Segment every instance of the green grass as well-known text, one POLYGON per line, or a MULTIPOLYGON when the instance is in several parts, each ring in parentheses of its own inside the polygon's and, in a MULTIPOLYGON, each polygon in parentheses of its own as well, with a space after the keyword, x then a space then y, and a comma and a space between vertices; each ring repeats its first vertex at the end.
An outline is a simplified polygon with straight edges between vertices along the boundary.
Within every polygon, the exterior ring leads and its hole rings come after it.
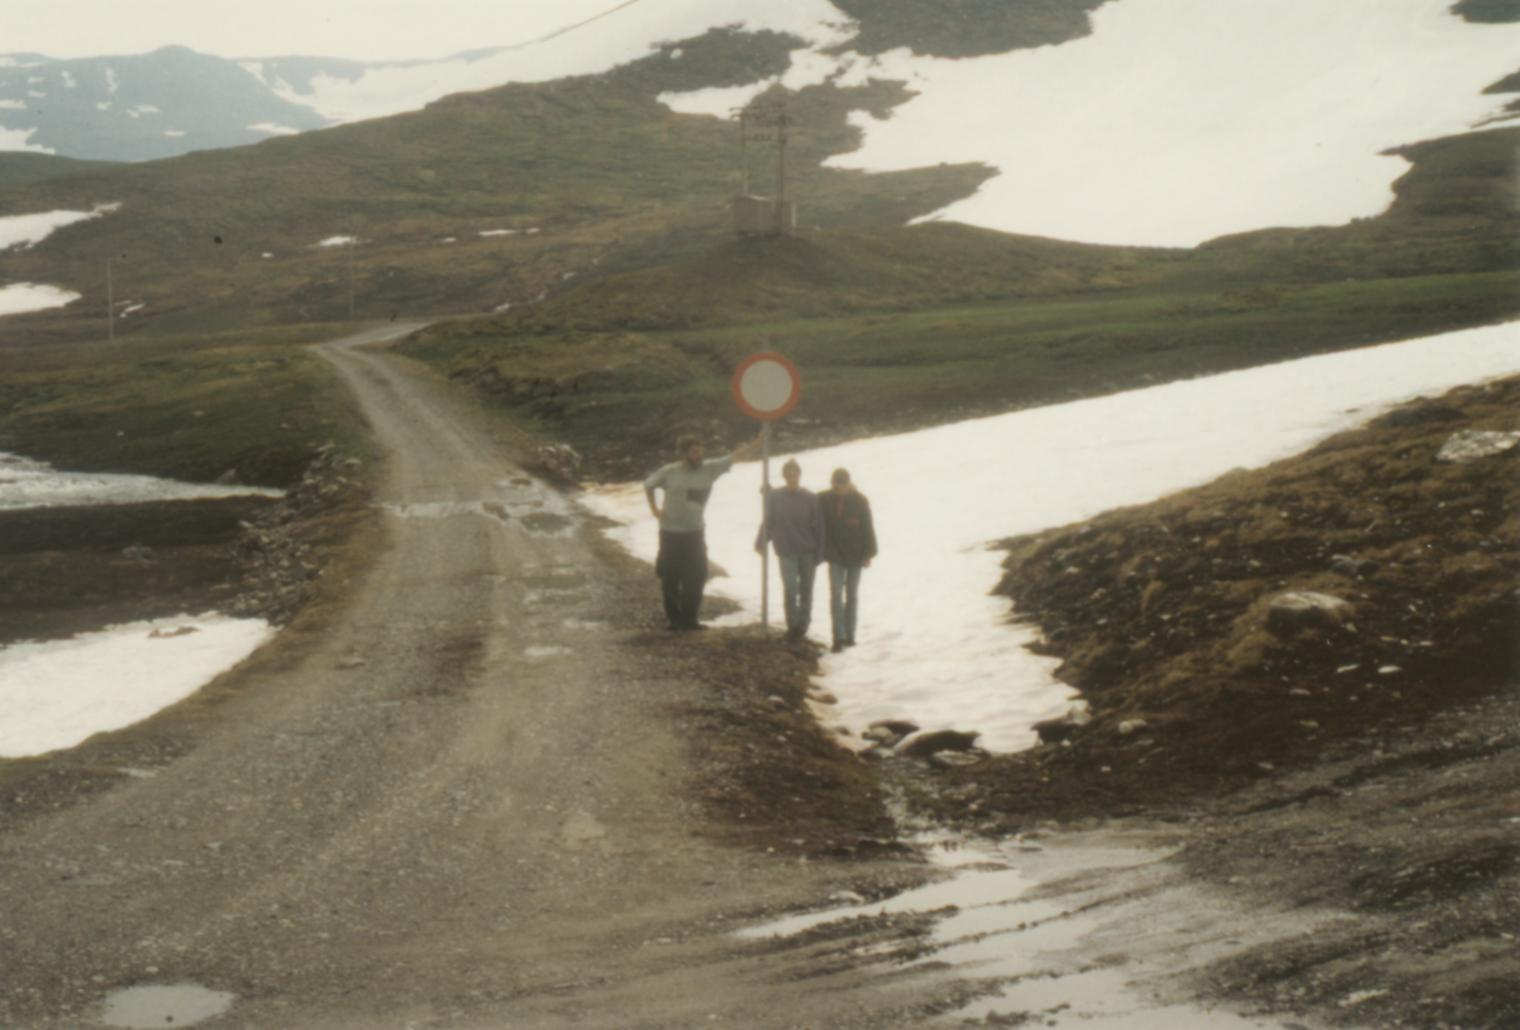
POLYGON ((281 487, 294 484, 319 447, 330 442, 347 454, 368 455, 370 446, 362 419, 328 363, 301 345, 337 335, 336 329, 300 325, 269 332, 87 344, 65 349, 34 347, 0 349, 0 450, 20 453, 70 470, 130 471, 192 481, 208 481, 234 469, 243 483, 281 487))
POLYGON ((729 397, 728 378, 742 356, 763 349, 780 349, 796 362, 804 377, 803 400, 782 430, 799 442, 901 429, 1314 354, 1369 343, 1495 321, 1520 313, 1520 270, 1442 276, 1305 284, 1276 289, 1184 291, 1169 282, 1092 295, 1028 298, 842 316, 777 320, 704 328, 645 331, 479 332, 481 326, 443 324, 418 335, 405 348, 458 380, 472 383, 533 427, 568 440, 592 458, 594 472, 627 476, 667 449, 675 433, 694 428, 739 440, 748 430, 729 397))

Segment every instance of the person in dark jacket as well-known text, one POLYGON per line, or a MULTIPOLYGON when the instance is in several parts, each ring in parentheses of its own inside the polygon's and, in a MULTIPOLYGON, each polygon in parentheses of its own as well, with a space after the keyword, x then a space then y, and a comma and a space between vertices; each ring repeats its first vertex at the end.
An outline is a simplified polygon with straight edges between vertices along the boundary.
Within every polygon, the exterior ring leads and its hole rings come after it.
POLYGON ((855 645, 858 608, 858 591, 862 570, 868 567, 877 553, 877 543, 869 501, 854 486, 848 471, 840 467, 832 473, 830 490, 821 496, 824 520, 824 556, 829 565, 830 601, 834 652, 855 645))
POLYGON ((805 637, 810 624, 816 569, 823 559, 825 535, 822 511, 817 496, 800 486, 801 468, 794 459, 789 459, 782 467, 784 486, 766 494, 766 514, 755 543, 756 551, 763 553, 769 530, 769 540, 776 554, 783 587, 788 640, 796 643, 805 637))

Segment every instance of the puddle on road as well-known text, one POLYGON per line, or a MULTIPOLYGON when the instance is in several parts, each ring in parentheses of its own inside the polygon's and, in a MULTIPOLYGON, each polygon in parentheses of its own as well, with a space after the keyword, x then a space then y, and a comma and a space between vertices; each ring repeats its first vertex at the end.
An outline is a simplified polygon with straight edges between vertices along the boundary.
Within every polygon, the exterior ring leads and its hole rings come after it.
POLYGON ((573 531, 577 522, 569 515, 560 511, 546 510, 546 502, 537 498, 522 500, 488 498, 477 500, 457 500, 403 503, 392 502, 382 504, 381 508, 387 513, 398 518, 436 520, 460 517, 483 517, 508 525, 515 525, 532 534, 547 536, 567 536, 573 531))
POLYGON ((226 992, 215 991, 193 984, 151 985, 134 987, 112 993, 105 1000, 101 1019, 108 1026, 130 1028, 156 1028, 189 1026, 228 1012, 236 996, 226 992))
MULTIPOLYGON (((957 871, 947 879, 879 901, 796 915, 738 932, 749 940, 793 937, 823 926, 860 920, 861 946, 851 951, 861 964, 889 962, 901 969, 948 970, 949 975, 986 986, 985 996, 945 1017, 946 1026, 968 1021, 1011 1020, 1046 1027, 1080 1027, 1084 1030, 1272 1030, 1299 1024, 1205 1008, 1156 993, 1177 994, 1177 978, 1228 953, 1246 950, 1249 934, 1240 932, 1239 916, 1181 885, 1162 864, 1167 852, 1129 847, 1064 845, 1041 849, 1018 843, 944 847, 927 845, 934 863, 957 871), (883 923, 895 918, 933 919, 932 929, 908 950, 879 939, 883 923)), ((1262 933, 1285 932, 1282 926, 1264 918, 1262 933)))
POLYGON ((548 658, 568 656, 574 653, 571 648, 557 645, 534 645, 526 648, 524 652, 525 657, 536 660, 548 658))

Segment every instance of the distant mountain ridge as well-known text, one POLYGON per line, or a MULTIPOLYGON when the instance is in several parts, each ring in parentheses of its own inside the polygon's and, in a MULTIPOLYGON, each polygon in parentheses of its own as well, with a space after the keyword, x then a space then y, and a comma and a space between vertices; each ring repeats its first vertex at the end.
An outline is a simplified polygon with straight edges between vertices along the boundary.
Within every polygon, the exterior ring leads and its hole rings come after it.
POLYGON ((89 160, 139 161, 170 157, 194 151, 244 145, 281 135, 329 126, 332 120, 278 95, 237 63, 173 45, 142 55, 57 60, 31 54, 0 55, 0 149, 28 151, 89 160))
MULTIPOLYGON (((19 151, 91 160, 142 161, 259 142, 267 138, 417 110, 447 95, 582 74, 599 74, 662 50, 679 59, 682 48, 674 44, 722 24, 745 22, 750 33, 785 31, 781 26, 837 14, 839 38, 866 55, 902 47, 927 56, 964 57, 1061 42, 1089 32, 1088 14, 1106 0, 1043 0, 1022 6, 999 0, 839 0, 831 5, 820 0, 720 0, 705 15, 660 7, 596 27, 589 40, 586 32, 600 17, 513 45, 481 47, 440 58, 370 62, 329 57, 289 55, 227 59, 172 45, 141 55, 56 59, 34 53, 0 54, 0 152, 19 151), (608 59, 609 40, 624 40, 624 53, 608 59), (629 17, 638 17, 643 32, 630 29, 629 17), (564 36, 550 53, 539 46, 564 36)), ((692 82, 687 73, 684 89, 734 82, 692 82)))

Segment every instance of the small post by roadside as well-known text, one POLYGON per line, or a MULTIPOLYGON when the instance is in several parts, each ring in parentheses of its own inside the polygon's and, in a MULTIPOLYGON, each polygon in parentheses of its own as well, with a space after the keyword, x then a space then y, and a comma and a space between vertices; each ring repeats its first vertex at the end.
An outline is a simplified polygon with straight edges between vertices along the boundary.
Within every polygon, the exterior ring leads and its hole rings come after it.
POLYGON ((108 337, 108 343, 114 345, 114 294, 112 260, 124 259, 126 255, 107 255, 106 262, 107 307, 108 337))
POLYGON ((768 351, 754 354, 741 361, 732 378, 731 388, 737 404, 743 412, 762 422, 762 481, 761 616, 762 632, 769 632, 769 555, 770 431, 772 423, 782 418, 794 408, 800 398, 800 374, 793 363, 779 353, 768 351))

